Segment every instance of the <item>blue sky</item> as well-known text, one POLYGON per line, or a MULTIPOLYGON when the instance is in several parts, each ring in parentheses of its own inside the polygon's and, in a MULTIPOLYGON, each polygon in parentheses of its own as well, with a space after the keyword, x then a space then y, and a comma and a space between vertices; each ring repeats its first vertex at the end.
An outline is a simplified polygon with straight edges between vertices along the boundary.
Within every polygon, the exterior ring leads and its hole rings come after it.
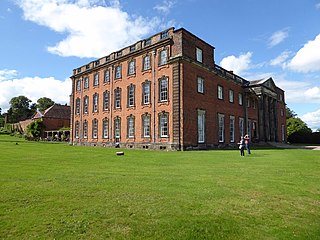
POLYGON ((271 76, 277 85, 285 90, 287 105, 313 129, 320 128, 320 0, 179 0, 27 0, 0 0, 0 54, 0 106, 5 112, 8 108, 10 99, 15 96, 24 95, 35 102, 38 98, 46 96, 59 103, 68 103, 71 90, 70 78, 73 69, 83 65, 95 59, 106 55, 172 26, 177 29, 183 27, 215 47, 215 62, 225 68, 249 80, 256 80, 271 76))

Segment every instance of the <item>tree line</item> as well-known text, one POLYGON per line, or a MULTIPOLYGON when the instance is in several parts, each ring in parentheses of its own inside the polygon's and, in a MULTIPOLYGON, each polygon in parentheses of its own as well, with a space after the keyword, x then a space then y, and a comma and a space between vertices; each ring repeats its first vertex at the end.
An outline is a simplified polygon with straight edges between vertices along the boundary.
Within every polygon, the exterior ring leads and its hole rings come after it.
MULTIPOLYGON (((55 102, 49 98, 45 97, 39 98, 35 104, 31 100, 24 96, 18 96, 12 98, 9 103, 10 103, 10 107, 6 114, 7 119, 7 123, 15 123, 31 118, 38 110, 43 111, 51 106, 55 104, 55 102)), ((313 133, 306 123, 301 120, 294 111, 287 107, 286 106, 287 129, 287 141, 291 143, 320 143, 320 129, 317 130, 317 132, 313 133)), ((4 115, 0 107, 0 127, 4 127, 4 115)))
POLYGON ((286 106, 287 130, 287 141, 290 143, 320 143, 320 129, 316 129, 318 130, 316 132, 312 132, 312 131, 303 120, 300 119, 294 111, 287 107, 286 106))
POLYGON ((42 97, 38 99, 36 103, 32 103, 32 101, 26 97, 24 96, 18 96, 12 98, 9 103, 10 104, 10 108, 8 109, 7 113, 2 113, 2 109, 0 107, 0 127, 2 122, 3 125, 5 114, 7 118, 7 123, 16 123, 30 118, 38 111, 36 110, 43 111, 51 106, 55 104, 55 102, 49 98, 45 97, 42 97))

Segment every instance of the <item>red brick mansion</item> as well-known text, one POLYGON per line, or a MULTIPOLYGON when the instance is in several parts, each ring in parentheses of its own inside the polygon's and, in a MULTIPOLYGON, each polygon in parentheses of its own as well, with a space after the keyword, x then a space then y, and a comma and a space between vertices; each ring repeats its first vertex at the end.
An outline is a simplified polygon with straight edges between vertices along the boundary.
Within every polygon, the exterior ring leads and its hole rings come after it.
POLYGON ((284 91, 276 86, 272 78, 253 81, 249 81, 215 64, 214 55, 214 47, 182 28, 177 30, 171 28, 104 57, 73 70, 72 81, 72 92, 70 97, 71 115, 71 142, 76 145, 107 146, 114 146, 119 143, 121 147, 131 148, 179 150, 192 149, 211 149, 224 146, 236 145, 242 135, 249 134, 253 141, 266 142, 270 141, 281 142, 286 141, 286 124, 284 91))

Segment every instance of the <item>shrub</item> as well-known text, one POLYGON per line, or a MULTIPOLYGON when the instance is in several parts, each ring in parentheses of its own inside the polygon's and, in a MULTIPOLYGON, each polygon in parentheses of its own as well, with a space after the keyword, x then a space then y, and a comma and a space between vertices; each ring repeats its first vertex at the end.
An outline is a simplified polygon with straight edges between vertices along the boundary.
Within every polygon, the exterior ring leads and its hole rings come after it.
POLYGON ((27 133, 28 137, 33 137, 31 138, 36 139, 40 137, 41 135, 42 130, 45 126, 43 122, 39 119, 37 119, 37 120, 31 123, 27 126, 27 133))

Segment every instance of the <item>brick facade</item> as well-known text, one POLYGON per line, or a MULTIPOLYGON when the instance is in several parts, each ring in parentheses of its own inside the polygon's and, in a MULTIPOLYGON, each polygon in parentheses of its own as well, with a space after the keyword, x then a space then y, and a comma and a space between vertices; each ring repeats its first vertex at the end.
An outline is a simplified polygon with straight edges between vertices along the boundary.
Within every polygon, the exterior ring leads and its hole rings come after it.
POLYGON ((271 78, 258 81, 248 81, 216 65, 214 61, 214 47, 210 45, 184 29, 176 30, 172 28, 167 30, 74 70, 71 77, 72 83, 72 92, 70 96, 71 116, 71 140, 73 144, 86 145, 113 146, 117 143, 122 147, 150 149, 208 149, 237 144, 241 135, 250 134, 253 141, 286 141, 285 130, 285 113, 284 92, 276 86, 271 78))

